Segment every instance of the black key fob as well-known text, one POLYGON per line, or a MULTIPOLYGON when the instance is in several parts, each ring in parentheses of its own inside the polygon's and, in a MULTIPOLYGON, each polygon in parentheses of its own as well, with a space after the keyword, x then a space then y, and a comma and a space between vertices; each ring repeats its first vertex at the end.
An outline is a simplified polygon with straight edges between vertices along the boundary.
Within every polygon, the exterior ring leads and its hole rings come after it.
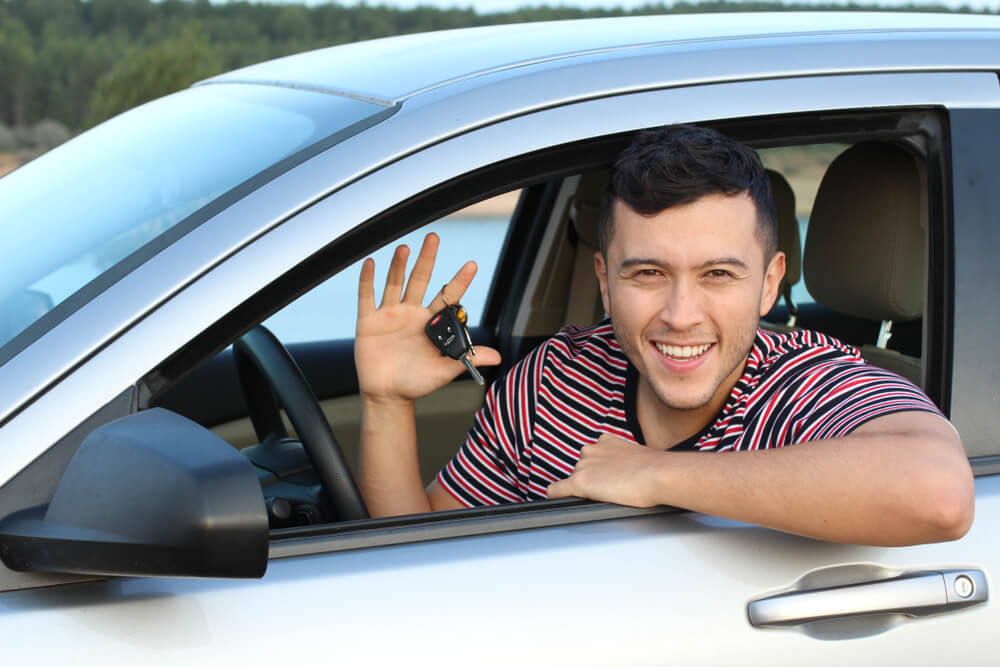
POLYGON ((461 361, 465 366, 473 380, 480 385, 484 385, 485 380, 470 359, 470 355, 475 355, 475 349, 472 344, 471 337, 466 326, 467 316, 465 309, 460 304, 450 304, 433 316, 426 326, 425 330, 432 343, 438 348, 442 355, 461 361))
POLYGON ((472 351, 471 339, 465 324, 466 318, 464 308, 458 305, 449 305, 434 315, 424 329, 431 341, 439 350, 444 355, 457 360, 461 360, 463 356, 472 351))

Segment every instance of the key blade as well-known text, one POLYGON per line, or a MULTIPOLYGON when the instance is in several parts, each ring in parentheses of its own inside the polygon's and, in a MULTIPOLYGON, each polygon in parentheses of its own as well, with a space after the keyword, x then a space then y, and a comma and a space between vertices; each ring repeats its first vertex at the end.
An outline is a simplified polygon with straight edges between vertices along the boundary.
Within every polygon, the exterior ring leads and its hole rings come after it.
POLYGON ((482 386, 485 384, 483 376, 473 364, 467 355, 463 355, 461 359, 472 378, 478 385, 482 386))

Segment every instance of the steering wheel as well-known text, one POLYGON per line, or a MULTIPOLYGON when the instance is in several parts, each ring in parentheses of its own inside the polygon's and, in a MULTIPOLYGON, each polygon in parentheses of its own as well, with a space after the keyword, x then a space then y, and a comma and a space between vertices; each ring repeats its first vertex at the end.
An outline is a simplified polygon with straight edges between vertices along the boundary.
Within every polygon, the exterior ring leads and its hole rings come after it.
POLYGON ((268 329, 261 324, 234 342, 233 351, 241 387, 249 409, 251 421, 259 441, 288 437, 278 405, 284 408, 320 480, 324 490, 341 520, 366 519, 369 514, 336 438, 320 407, 319 402, 301 371, 286 349, 268 329))

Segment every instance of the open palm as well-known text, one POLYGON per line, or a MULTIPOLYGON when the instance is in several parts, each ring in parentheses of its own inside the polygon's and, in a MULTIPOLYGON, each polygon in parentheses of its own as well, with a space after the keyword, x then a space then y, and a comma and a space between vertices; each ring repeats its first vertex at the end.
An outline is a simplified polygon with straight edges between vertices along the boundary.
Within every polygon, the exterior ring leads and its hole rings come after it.
MULTIPOLYGON (((414 400, 432 392, 448 383, 465 369, 461 362, 442 355, 426 336, 424 327, 434 314, 446 306, 444 295, 439 292, 426 308, 422 304, 433 268, 439 241, 435 233, 426 236, 408 282, 405 275, 405 267, 410 250, 405 246, 398 247, 391 261, 381 304, 376 308, 374 293, 374 261, 369 258, 363 263, 360 277, 358 315, 355 344, 355 358, 361 393, 370 398, 394 400, 414 400)), ((443 288, 450 303, 457 303, 464 294, 476 272, 476 264, 468 261, 443 288)), ((500 361, 500 354, 492 348, 477 346, 475 356, 470 357, 476 365, 497 365, 500 361)))

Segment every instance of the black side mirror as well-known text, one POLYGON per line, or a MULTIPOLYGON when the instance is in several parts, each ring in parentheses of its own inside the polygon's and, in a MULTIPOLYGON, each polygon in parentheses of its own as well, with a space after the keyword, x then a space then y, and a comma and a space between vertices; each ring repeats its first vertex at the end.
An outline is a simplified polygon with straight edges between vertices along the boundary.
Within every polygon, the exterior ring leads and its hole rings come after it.
POLYGON ((0 557, 11 570, 103 575, 224 577, 235 578, 263 577, 268 555, 268 521, 263 497, 254 468, 238 451, 200 425, 169 411, 157 408, 131 415, 102 426, 87 437, 68 466, 49 505, 26 509, 0 520, 0 557))

